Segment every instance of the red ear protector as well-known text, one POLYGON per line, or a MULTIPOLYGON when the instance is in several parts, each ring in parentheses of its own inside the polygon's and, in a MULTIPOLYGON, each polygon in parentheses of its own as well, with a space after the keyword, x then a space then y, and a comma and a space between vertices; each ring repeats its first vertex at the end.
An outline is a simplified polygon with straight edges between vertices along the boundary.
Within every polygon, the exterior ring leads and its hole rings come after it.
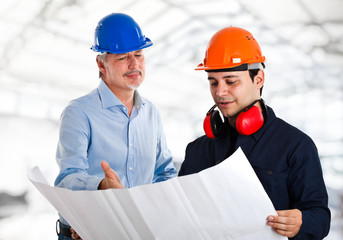
MULTIPOLYGON (((235 127, 238 133, 242 135, 250 135, 256 132, 263 126, 264 120, 264 114, 267 114, 266 106, 265 105, 263 99, 259 99, 254 101, 254 102, 240 112, 237 117, 235 121, 235 127), (262 108, 262 114, 258 107, 253 105, 260 100, 262 108)), ((213 110, 217 107, 214 105, 207 113, 203 124, 204 130, 206 134, 209 138, 214 138, 220 136, 220 135, 225 127, 225 123, 223 122, 221 118, 218 110, 213 110)))

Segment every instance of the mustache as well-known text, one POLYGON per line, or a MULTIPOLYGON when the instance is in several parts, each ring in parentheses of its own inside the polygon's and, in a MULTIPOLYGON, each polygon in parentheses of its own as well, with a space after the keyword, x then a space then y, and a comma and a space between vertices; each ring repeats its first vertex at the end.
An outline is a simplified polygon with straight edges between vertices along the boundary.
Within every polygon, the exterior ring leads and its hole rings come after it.
POLYGON ((139 70, 133 70, 126 72, 124 75, 124 76, 132 74, 137 73, 141 75, 141 71, 139 70))

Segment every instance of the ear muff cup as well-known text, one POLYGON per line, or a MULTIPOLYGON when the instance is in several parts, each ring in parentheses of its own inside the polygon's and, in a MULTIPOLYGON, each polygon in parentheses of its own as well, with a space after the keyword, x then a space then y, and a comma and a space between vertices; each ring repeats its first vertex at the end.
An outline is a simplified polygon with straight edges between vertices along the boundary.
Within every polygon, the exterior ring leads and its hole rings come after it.
POLYGON ((221 118, 218 110, 213 110, 212 108, 207 114, 204 120, 203 126, 205 133, 208 136, 206 137, 213 138, 218 137, 221 133, 223 129, 224 125, 224 123, 221 118))
POLYGON ((256 132, 263 126, 264 120, 263 114, 257 106, 253 106, 250 108, 248 108, 244 110, 240 113, 236 119, 235 123, 235 127, 238 133, 242 135, 250 135, 256 132))

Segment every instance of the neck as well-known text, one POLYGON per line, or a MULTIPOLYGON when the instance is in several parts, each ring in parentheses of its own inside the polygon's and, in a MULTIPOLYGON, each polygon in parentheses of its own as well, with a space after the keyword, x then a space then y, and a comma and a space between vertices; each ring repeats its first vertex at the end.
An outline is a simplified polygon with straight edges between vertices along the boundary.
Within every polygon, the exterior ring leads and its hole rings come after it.
POLYGON ((228 120, 231 127, 234 127, 235 125, 235 120, 237 116, 233 117, 228 117, 228 120))
POLYGON ((134 90, 133 90, 129 92, 118 91, 120 92, 113 92, 121 102, 124 106, 128 108, 128 114, 130 117, 134 104, 134 90))
POLYGON ((110 86, 108 86, 110 89, 116 96, 125 107, 127 107, 128 111, 128 115, 130 116, 133 108, 134 102, 134 90, 120 89, 115 88, 110 86))

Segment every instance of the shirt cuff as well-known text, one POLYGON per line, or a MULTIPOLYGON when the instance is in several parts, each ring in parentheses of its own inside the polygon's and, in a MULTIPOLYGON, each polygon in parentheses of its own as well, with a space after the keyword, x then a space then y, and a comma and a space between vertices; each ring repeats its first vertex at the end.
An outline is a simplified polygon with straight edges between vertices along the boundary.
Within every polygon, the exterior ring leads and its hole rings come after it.
POLYGON ((86 190, 92 191, 97 190, 98 190, 98 187, 103 178, 96 177, 92 177, 94 178, 89 179, 87 183, 86 190))

